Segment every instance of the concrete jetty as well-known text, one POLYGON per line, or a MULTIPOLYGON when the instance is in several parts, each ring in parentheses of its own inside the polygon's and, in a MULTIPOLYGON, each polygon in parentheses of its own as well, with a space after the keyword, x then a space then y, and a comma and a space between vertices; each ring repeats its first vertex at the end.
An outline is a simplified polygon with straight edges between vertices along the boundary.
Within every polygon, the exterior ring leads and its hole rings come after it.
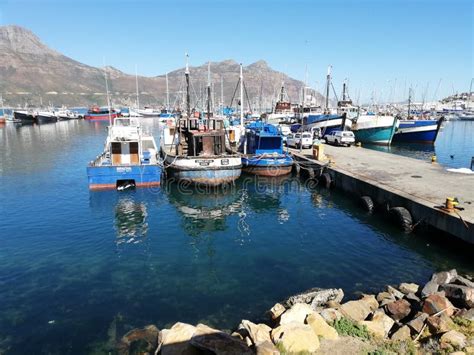
POLYGON ((425 223, 474 245, 474 174, 465 174, 450 172, 438 164, 388 153, 357 147, 341 147, 325 144, 324 149, 328 160, 320 161, 313 159, 312 150, 306 149, 301 151, 297 149, 290 149, 296 161, 315 168, 326 166, 335 187, 357 196, 369 196, 376 204, 392 207, 404 207, 410 212, 414 224, 425 223), (448 197, 454 197, 459 200, 458 209, 450 211, 443 208, 448 197))

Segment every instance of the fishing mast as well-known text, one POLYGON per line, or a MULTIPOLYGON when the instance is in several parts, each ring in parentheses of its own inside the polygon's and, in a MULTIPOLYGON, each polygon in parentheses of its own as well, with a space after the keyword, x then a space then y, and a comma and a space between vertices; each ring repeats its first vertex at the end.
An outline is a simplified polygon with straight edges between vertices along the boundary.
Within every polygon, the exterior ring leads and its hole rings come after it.
POLYGON ((207 116, 208 120, 210 119, 211 115, 211 83, 210 66, 210 62, 208 62, 208 74, 207 93, 207 116))
POLYGON ((168 73, 166 73, 166 110, 169 110, 169 92, 168 77, 168 73))
POLYGON ((407 119, 410 119, 410 111, 411 107, 412 91, 411 86, 409 89, 408 106, 407 119))
POLYGON ((243 88, 243 71, 242 62, 240 65, 240 106, 240 125, 243 126, 244 122, 244 118, 243 111, 244 107, 243 88))
POLYGON ((107 99, 108 110, 109 124, 112 125, 111 108, 110 98, 109 93, 108 83, 107 76, 107 67, 104 66, 104 75, 106 87, 106 91, 107 99))
POLYGON ((140 108, 139 101, 139 95, 138 82, 137 65, 135 65, 136 82, 136 93, 137 109, 137 113, 139 109, 140 108))
POLYGON ((190 83, 189 74, 190 74, 189 70, 189 66, 188 61, 189 56, 186 52, 186 66, 185 70, 186 90, 186 109, 188 120, 189 120, 191 112, 190 103, 190 83))
POLYGON ((330 65, 328 66, 327 75, 326 92, 326 102, 325 104, 326 110, 329 110, 329 95, 331 80, 331 72, 332 66, 330 65))

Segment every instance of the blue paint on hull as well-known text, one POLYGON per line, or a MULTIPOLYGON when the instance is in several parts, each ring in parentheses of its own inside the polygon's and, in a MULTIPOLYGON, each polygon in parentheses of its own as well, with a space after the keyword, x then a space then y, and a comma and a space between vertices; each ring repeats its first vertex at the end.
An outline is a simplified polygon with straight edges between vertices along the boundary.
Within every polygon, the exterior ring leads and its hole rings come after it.
POLYGON ((406 120, 400 121, 399 130, 395 134, 393 138, 393 142, 403 142, 407 143, 412 142, 433 143, 436 139, 439 129, 439 124, 437 120, 406 120))
POLYGON ((161 167, 157 165, 135 165, 131 166, 91 166, 87 167, 87 172, 90 189, 115 188, 118 180, 134 180, 137 187, 155 186, 160 185, 161 179, 161 167))
POLYGON ((258 175, 265 176, 277 176, 284 175, 290 173, 293 163, 293 158, 287 154, 282 154, 276 156, 270 157, 263 155, 244 156, 242 159, 243 170, 246 172, 258 175))
POLYGON ((357 130, 353 130, 354 136, 355 134, 356 141, 364 143, 373 144, 390 144, 392 140, 394 134, 395 128, 393 125, 388 127, 379 127, 357 130))

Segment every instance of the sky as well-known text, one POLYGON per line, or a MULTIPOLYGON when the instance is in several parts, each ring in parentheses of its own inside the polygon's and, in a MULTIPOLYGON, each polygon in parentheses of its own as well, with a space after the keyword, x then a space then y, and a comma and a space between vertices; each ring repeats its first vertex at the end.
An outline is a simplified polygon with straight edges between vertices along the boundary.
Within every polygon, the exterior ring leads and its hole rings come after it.
POLYGON ((274 70, 283 71, 322 92, 328 65, 332 65, 334 85, 339 92, 344 79, 348 78, 350 94, 353 98, 368 102, 373 99, 378 102, 406 100, 410 86, 417 100, 440 98, 459 92, 469 91, 473 71, 473 32, 474 4, 473 0, 364 0, 360 1, 272 0, 242 0, 236 1, 214 0, 177 0, 173 1, 129 0, 78 1, 74 0, 0 0, 0 25, 16 24, 32 30, 47 45, 76 60, 94 66, 111 65, 125 72, 133 74, 137 65, 139 75, 149 76, 160 75, 184 66, 184 53, 189 52, 191 65, 200 65, 206 62, 233 59, 247 65, 263 58, 274 70))

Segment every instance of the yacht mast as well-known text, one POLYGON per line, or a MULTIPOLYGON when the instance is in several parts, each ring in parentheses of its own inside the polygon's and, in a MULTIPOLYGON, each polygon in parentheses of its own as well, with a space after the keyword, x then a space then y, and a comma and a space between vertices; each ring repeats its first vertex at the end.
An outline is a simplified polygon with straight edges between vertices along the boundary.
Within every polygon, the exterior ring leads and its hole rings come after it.
POLYGON ((240 124, 242 127, 244 123, 243 108, 244 110, 243 85, 243 73, 242 62, 240 65, 240 106, 240 124))

